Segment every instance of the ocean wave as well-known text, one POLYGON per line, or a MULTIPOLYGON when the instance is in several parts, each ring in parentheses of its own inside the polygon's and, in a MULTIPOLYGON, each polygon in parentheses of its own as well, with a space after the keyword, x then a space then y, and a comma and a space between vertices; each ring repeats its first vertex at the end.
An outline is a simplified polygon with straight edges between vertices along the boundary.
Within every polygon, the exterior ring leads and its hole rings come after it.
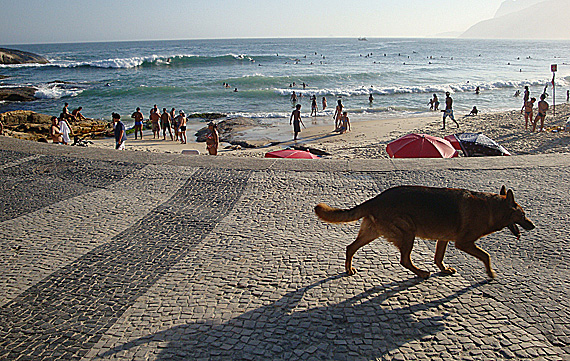
POLYGON ((38 99, 58 99, 68 97, 73 97, 77 96, 82 93, 86 89, 80 89, 76 87, 68 87, 58 83, 51 83, 38 86, 38 88, 34 96, 38 99))
MULTIPOLYGON (((129 69, 144 66, 185 66, 200 65, 204 66, 223 65, 230 63, 245 63, 250 62, 254 63, 258 60, 252 56, 244 54, 236 54, 228 53, 228 54, 217 56, 204 56, 188 54, 160 55, 153 54, 153 55, 139 57, 115 58, 86 61, 74 61, 68 60, 50 59, 50 63, 46 64, 22 64, 0 65, 0 67, 10 68, 43 67, 71 68, 88 67, 110 69, 129 69)), ((261 59, 269 59, 269 57, 258 57, 261 59)))
MULTIPOLYGON (((544 79, 542 80, 506 81, 501 81, 486 83, 463 83, 417 86, 371 87, 347 88, 335 88, 307 89, 303 90, 291 88, 285 88, 275 89, 274 92, 279 95, 289 97, 294 90, 299 97, 309 97, 314 95, 318 97, 327 96, 337 96, 348 97, 367 96, 371 94, 381 96, 386 96, 402 94, 420 94, 443 93, 447 92, 456 93, 474 92, 478 86, 482 90, 492 91, 498 89, 505 89, 509 88, 516 89, 521 89, 525 86, 543 86, 551 82, 550 80, 544 79)), ((562 79, 556 81, 557 86, 567 86, 568 82, 562 79)))

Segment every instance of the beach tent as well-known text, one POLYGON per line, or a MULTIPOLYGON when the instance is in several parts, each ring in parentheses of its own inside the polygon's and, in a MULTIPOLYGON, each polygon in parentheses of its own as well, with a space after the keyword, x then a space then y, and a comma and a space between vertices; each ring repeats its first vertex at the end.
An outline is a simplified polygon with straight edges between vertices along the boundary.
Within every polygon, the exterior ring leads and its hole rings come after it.
POLYGON ((449 141, 455 149, 463 151, 464 155, 468 157, 481 156, 510 156, 511 154, 503 147, 487 136, 481 133, 462 133, 460 134, 455 134, 444 137, 449 141))
POLYGON ((397 139, 387 145, 386 150, 391 158, 451 158, 459 156, 457 150, 445 139, 424 134, 412 133, 397 139))
POLYGON ((319 157, 307 151, 296 150, 290 149, 284 149, 286 150, 273 151, 265 154, 265 158, 283 158, 304 159, 317 159, 319 157))

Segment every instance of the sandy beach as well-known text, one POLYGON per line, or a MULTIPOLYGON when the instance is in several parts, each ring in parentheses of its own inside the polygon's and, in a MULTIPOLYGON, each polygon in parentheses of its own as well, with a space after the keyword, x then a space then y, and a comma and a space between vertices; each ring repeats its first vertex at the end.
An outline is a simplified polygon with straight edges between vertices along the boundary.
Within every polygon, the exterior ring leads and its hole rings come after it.
MULTIPOLYGON (((302 130, 297 141, 293 141, 291 128, 287 119, 283 119, 280 126, 268 128, 246 126, 234 129, 234 138, 257 144, 257 148, 241 148, 225 143, 220 143, 219 156, 264 157, 266 152, 298 146, 316 149, 330 154, 322 157, 336 159, 369 159, 388 158, 385 148, 388 143, 408 133, 421 133, 442 137, 452 134, 467 132, 482 132, 499 143, 514 155, 570 152, 570 132, 561 131, 570 115, 570 104, 556 105, 556 115, 549 111, 545 123, 546 132, 532 133, 524 128, 524 119, 519 110, 482 114, 475 116, 456 115, 460 128, 447 124, 447 130, 442 130, 441 112, 435 112, 427 116, 365 120, 352 122, 352 130, 344 134, 333 133, 333 122, 329 117, 303 118, 307 128, 302 130)), ((146 130, 143 140, 135 140, 134 135, 130 135, 127 144, 127 150, 134 151, 180 153, 185 150, 198 150, 201 155, 206 154, 205 143, 195 141, 194 133, 203 126, 198 125, 188 131, 188 144, 182 144, 170 140, 167 133, 167 140, 152 139, 152 131, 146 130)), ((93 147, 114 147, 114 142, 112 138, 93 140, 93 147)))

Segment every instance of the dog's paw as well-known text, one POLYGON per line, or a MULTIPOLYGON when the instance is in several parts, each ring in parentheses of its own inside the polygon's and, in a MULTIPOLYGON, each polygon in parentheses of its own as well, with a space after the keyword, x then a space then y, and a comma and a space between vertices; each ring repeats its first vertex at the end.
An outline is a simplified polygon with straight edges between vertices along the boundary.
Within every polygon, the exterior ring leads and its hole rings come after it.
POLYGON ((346 272, 349 276, 355 275, 357 272, 357 271, 354 267, 350 267, 350 269, 347 269, 346 272))
POLYGON ((445 269, 441 270, 442 273, 446 275, 451 275, 456 273, 456 270, 454 268, 450 267, 446 267, 445 269))
POLYGON ((420 278, 425 279, 429 278, 430 274, 430 272, 420 270, 419 269, 417 274, 420 278))

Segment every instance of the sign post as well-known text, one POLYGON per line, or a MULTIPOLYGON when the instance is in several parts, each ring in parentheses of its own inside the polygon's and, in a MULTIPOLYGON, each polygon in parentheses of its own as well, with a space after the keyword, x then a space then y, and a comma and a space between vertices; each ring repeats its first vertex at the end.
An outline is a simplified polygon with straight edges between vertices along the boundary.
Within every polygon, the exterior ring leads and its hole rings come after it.
POLYGON ((557 64, 552 64, 551 67, 551 71, 553 74, 552 82, 553 90, 553 115, 556 115, 555 96, 555 74, 557 71, 557 64))

